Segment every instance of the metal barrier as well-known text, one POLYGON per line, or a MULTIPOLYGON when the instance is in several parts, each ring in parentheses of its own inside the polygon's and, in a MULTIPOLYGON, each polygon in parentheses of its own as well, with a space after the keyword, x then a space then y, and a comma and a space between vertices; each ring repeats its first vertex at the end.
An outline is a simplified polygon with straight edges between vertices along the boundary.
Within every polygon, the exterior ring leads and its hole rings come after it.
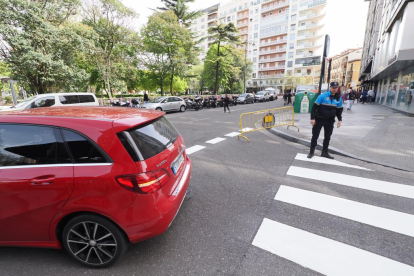
POLYGON ((299 133, 299 128, 294 123, 294 111, 293 106, 287 106, 289 107, 276 108, 259 111, 244 113, 240 115, 240 135, 238 135, 238 140, 241 136, 246 139, 249 143, 249 139, 244 135, 246 133, 278 127, 287 125, 288 130, 290 126, 297 128, 299 133))

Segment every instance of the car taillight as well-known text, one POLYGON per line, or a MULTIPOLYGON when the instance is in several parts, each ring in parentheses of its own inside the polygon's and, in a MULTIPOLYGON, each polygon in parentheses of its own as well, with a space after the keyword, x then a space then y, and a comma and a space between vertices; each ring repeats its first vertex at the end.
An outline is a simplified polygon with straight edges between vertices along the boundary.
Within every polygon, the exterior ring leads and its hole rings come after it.
POLYGON ((169 178, 168 172, 163 169, 161 170, 134 175, 130 175, 120 176, 116 177, 116 181, 124 188, 130 191, 138 193, 146 193, 144 194, 152 193, 160 189, 168 182, 169 178))

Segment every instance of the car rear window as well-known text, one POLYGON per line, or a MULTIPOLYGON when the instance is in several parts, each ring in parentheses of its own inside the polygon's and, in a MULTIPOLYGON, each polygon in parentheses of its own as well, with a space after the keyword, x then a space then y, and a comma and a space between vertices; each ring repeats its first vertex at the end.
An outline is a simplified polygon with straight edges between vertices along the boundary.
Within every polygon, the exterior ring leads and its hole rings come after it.
POLYGON ((164 116, 156 120, 139 127, 126 131, 119 135, 120 140, 134 161, 140 161, 148 159, 166 150, 168 146, 175 142, 179 135, 178 131, 175 128, 164 116))
POLYGON ((80 103, 78 95, 66 95, 64 96, 59 96, 59 101, 63 104, 73 104, 80 103))
POLYGON ((91 95, 79 95, 80 104, 81 103, 95 102, 95 100, 93 96, 91 95))

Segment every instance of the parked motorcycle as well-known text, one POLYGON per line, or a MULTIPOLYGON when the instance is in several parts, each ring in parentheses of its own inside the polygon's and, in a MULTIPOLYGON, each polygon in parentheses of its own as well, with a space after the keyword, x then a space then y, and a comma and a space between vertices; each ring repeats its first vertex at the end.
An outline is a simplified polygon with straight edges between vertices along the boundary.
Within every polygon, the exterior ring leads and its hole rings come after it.
POLYGON ((200 109, 200 105, 194 101, 193 101, 189 99, 185 99, 186 105, 186 109, 193 109, 197 111, 200 109))
POLYGON ((130 107, 130 103, 128 102, 123 101, 121 102, 120 100, 116 100, 110 104, 114 107, 130 107))

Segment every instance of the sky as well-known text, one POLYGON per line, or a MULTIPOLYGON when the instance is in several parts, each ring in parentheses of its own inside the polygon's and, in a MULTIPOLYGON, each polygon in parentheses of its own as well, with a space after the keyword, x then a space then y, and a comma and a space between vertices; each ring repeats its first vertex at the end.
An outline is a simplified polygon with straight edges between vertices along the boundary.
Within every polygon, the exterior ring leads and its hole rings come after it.
MULTIPOLYGON (((325 32, 330 35, 331 43, 329 54, 330 57, 340 53, 345 50, 352 48, 363 47, 367 14, 369 5, 369 3, 362 0, 328 0, 325 19, 325 32)), ((139 15, 139 17, 136 23, 136 28, 138 29, 145 24, 153 11, 152 9, 162 6, 161 0, 121 0, 127 6, 134 9, 139 15)), ((195 0, 195 2, 191 4, 191 8, 196 9, 203 9, 225 1, 195 0)))

